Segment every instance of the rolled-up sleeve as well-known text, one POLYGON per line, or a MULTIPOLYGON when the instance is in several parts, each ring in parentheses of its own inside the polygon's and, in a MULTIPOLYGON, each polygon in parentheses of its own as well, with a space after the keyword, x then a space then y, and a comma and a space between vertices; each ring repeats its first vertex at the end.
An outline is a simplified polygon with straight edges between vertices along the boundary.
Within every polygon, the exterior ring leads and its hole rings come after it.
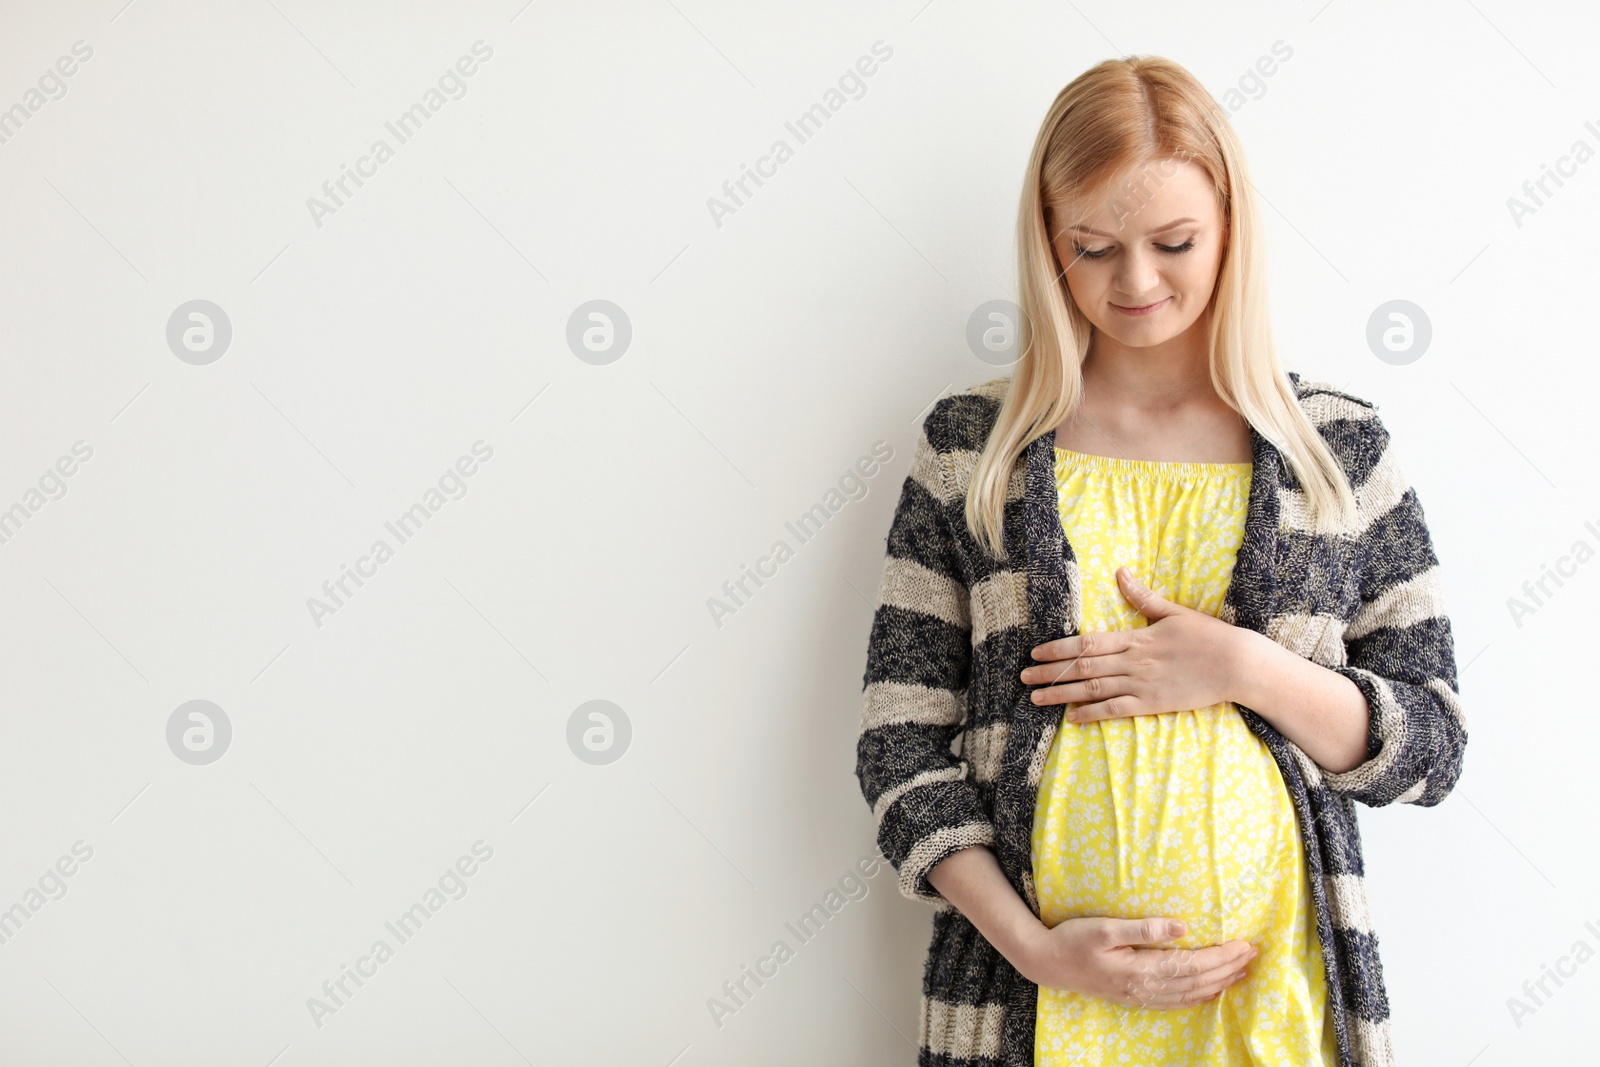
POLYGON ((949 905, 928 880, 927 873, 954 852, 977 845, 994 845, 995 831, 965 762, 952 753, 952 742, 964 728, 972 657, 969 597, 952 528, 945 468, 934 442, 948 401, 941 401, 924 421, 909 474, 904 482, 887 539, 887 555, 868 644, 855 774, 876 822, 878 848, 898 873, 898 886, 905 896, 937 906, 949 905))
POLYGON ((1360 534, 1361 604, 1344 631, 1347 664, 1334 668, 1357 684, 1369 706, 1368 759, 1343 773, 1324 772, 1325 783, 1332 791, 1373 807, 1397 802, 1431 806, 1446 798, 1460 776, 1467 733, 1459 694, 1452 627, 1445 610, 1440 566, 1417 493, 1400 470, 1388 432, 1374 414, 1370 424, 1369 455, 1378 457, 1356 492, 1365 528, 1360 534))

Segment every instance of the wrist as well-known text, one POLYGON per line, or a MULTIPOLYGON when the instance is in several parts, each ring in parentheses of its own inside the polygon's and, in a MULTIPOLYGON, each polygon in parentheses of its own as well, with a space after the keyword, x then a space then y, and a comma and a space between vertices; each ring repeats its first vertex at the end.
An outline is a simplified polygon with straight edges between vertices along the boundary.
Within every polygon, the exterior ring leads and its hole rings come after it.
POLYGON ((1008 923, 1001 938, 1004 943, 996 943, 995 948, 1021 974, 1030 980, 1039 972, 1042 956, 1048 945, 1049 928, 1028 910, 1023 909, 1023 913, 1008 923))
POLYGON ((1263 675, 1263 657, 1268 650, 1263 645, 1277 646, 1266 636, 1253 630, 1235 626, 1232 631, 1232 639, 1223 653, 1229 678, 1228 690, 1232 701, 1255 710, 1258 704, 1259 683, 1263 675))

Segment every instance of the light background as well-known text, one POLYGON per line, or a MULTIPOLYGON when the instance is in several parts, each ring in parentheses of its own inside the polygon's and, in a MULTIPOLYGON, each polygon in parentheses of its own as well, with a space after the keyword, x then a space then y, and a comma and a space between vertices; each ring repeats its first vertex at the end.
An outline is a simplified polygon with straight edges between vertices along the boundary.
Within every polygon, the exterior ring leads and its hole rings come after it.
POLYGON ((1544 3, 923 4, 535 3, 6 3, 0 10, 0 109, 14 106, 78 40, 94 53, 0 148, 1 256, 0 509, 13 506, 80 439, 94 454, 0 549, 0 908, 11 908, 80 839, 94 853, 0 950, 0 1060, 7 1064, 911 1064, 929 909, 899 897, 887 867, 804 946, 785 930, 872 850, 872 822, 852 772, 865 647, 889 520, 924 411, 939 395, 1003 373, 967 349, 966 318, 983 301, 1014 296, 1013 222, 1025 155, 1054 93, 1101 58, 1140 51, 1180 60, 1220 99, 1282 40, 1293 52, 1233 112, 1265 210, 1278 342, 1286 366, 1376 401, 1424 504, 1444 566, 1471 735, 1461 787, 1438 809, 1362 810, 1370 883, 1402 1063, 1487 1066, 1591 1058, 1600 962, 1588 962, 1518 1025, 1507 1002, 1581 940, 1600 950, 1594 812, 1594 602, 1600 563, 1587 563, 1519 626, 1506 602, 1581 539, 1600 547, 1590 321, 1600 164, 1588 160, 1518 226, 1506 202, 1580 140, 1600 146, 1593 7, 1544 3), (479 839, 494 856, 320 1028, 306 1005, 479 839), (827 124, 720 227, 706 204, 881 39, 894 53, 827 124), (479 439, 494 456, 320 627, 306 605, 479 439), (312 221, 313 197, 481 39, 493 57, 333 215, 312 221), (720 625, 707 606, 882 439, 895 458, 720 625), (1431 348, 1409 366, 1380 362, 1364 342, 1372 309, 1397 297, 1421 305, 1434 326, 1431 348), (169 315, 192 299, 215 301, 233 324, 231 347, 204 367, 178 360, 164 339, 169 315), (234 728, 223 759, 192 767, 167 748, 167 719, 189 699, 216 701, 234 728), (616 302, 634 330, 623 358, 597 367, 568 349, 568 316, 592 298, 616 302), (593 767, 568 747, 568 719, 595 698, 621 706, 633 731, 623 759, 593 767), (783 937, 797 952, 738 1013, 715 1024, 706 1002, 783 937))

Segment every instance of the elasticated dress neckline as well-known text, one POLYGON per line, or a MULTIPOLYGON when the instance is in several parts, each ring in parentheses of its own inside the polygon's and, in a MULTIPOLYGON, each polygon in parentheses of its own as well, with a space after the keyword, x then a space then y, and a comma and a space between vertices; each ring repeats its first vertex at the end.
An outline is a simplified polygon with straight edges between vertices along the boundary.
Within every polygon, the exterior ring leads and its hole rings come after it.
POLYGON ((1141 460, 1084 453, 1055 446, 1059 474, 1060 464, 1067 461, 1074 465, 1099 469, 1112 473, 1183 479, 1209 474, 1239 474, 1253 469, 1253 462, 1190 461, 1170 460, 1141 460))

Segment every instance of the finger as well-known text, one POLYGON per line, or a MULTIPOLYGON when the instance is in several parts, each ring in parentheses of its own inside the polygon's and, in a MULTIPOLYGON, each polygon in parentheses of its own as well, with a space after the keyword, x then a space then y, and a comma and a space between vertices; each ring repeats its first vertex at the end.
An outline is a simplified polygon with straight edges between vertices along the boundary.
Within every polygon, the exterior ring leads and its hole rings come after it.
POLYGON ((1170 1009, 1190 1006, 1210 1000, 1242 981, 1248 975, 1245 970, 1229 971, 1201 985, 1184 991, 1170 990, 1154 994, 1146 998, 1141 998, 1141 1006, 1151 1008, 1170 1009))
POLYGON ((1133 953, 1131 961, 1142 973, 1165 979, 1187 977, 1215 972, 1219 969, 1237 968, 1257 956, 1257 950, 1247 941, 1239 940, 1220 945, 1194 949, 1139 948, 1133 953))
MULTIPOLYGON (((1104 947, 1140 946, 1155 945, 1184 936, 1188 929, 1185 921, 1171 917, 1148 917, 1139 919, 1101 918, 1098 933, 1104 947)), ((1162 951, 1184 951, 1180 950, 1157 950, 1162 951)))
MULTIPOLYGON (((1158 965, 1153 968, 1147 967, 1138 979, 1139 988, 1151 995, 1179 994, 1205 988, 1225 980, 1248 965, 1249 957, 1229 959, 1212 968, 1195 971, 1184 969, 1182 973, 1175 974, 1158 965)), ((1141 955, 1147 956, 1152 954, 1152 950, 1134 950, 1141 955)))
POLYGON ((1079 704, 1068 709, 1065 716, 1068 721, 1078 723, 1085 723, 1117 718, 1122 718, 1151 713, 1146 704, 1130 694, 1122 693, 1110 698, 1089 704, 1079 704))
POLYGON ((1119 566, 1115 571, 1115 577, 1125 598, 1137 608, 1142 608, 1153 600, 1160 599, 1151 589, 1126 566, 1119 566))
POLYGON ((1070 661, 1085 657, 1097 656, 1126 649, 1129 645, 1131 630, 1085 632, 1035 646, 1030 653, 1035 659, 1045 661, 1070 661))
POLYGON ((1126 696, 1132 692, 1133 682, 1131 676, 1119 674, 1093 677, 1076 681, 1067 682, 1033 691, 1034 703, 1039 705, 1068 703, 1091 704, 1107 700, 1113 697, 1126 696))
POLYGON ((1034 647, 1030 651, 1030 655, 1037 660, 1054 660, 1078 656, 1078 636, 1057 639, 1034 647))
POLYGON ((1125 647, 1112 648, 1110 641, 1097 646, 1093 654, 1087 653, 1071 658, 1058 660, 1026 668, 1020 678, 1026 683, 1034 684, 1062 682, 1099 676, 1124 673, 1127 659, 1123 654, 1131 642, 1122 641, 1115 644, 1125 647))
POLYGON ((1117 581, 1125 599, 1135 607, 1141 615, 1153 620, 1172 614, 1182 609, 1159 595, 1152 590, 1126 567, 1119 567, 1116 572, 1117 581))
MULTIPOLYGON (((1245 977, 1253 957, 1247 957, 1242 960, 1230 960, 1220 966, 1177 977, 1169 977, 1164 973, 1147 973, 1128 979, 1120 979, 1131 997, 1151 1005, 1180 1005, 1205 1000, 1245 977)), ((1141 955, 1155 955, 1148 950, 1141 950, 1141 955)))

